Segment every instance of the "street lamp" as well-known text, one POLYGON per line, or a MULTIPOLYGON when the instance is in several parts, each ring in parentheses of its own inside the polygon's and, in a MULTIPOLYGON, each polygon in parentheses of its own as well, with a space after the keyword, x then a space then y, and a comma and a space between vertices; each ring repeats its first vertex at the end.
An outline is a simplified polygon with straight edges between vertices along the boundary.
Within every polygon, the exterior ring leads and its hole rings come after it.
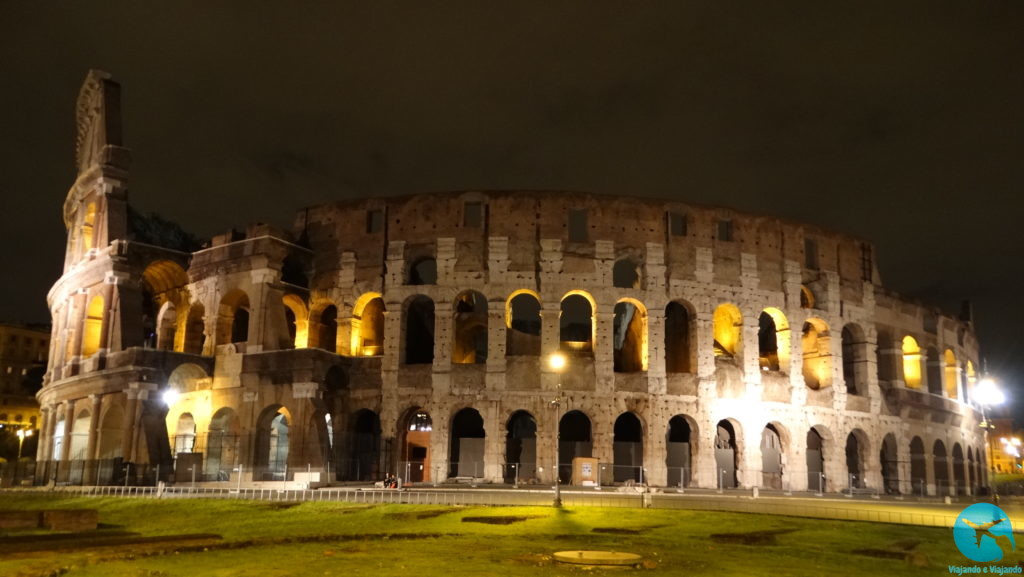
POLYGON ((565 355, 560 352, 554 352, 548 356, 548 364, 550 369, 555 372, 558 378, 555 398, 551 402, 554 414, 555 443, 554 458, 554 495, 553 506, 559 509, 562 505, 560 493, 559 464, 560 440, 560 409, 564 396, 561 383, 561 374, 567 364, 567 359, 565 355))
POLYGON ((990 431, 994 430, 995 426, 988 419, 986 413, 986 409, 992 406, 1002 404, 1005 400, 1005 395, 998 387, 993 379, 986 377, 981 380, 975 388, 974 394, 974 398, 979 404, 982 414, 982 422, 978 425, 984 430, 985 444, 988 450, 988 464, 987 471, 989 475, 988 483, 991 487, 991 475, 994 466, 993 459, 993 449, 989 437, 990 431))
POLYGON ((22 455, 22 446, 25 438, 32 436, 32 429, 19 429, 16 433, 18 440, 18 453, 17 458, 19 462, 22 455))

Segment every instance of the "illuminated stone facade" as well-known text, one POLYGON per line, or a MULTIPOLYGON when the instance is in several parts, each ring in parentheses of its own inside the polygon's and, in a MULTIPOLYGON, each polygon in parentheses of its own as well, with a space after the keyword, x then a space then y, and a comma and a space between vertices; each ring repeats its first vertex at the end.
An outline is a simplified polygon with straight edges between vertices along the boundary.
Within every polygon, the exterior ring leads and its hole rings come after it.
POLYGON ((805 224, 664 200, 549 192, 466 192, 346 201, 300 211, 290 232, 263 225, 219 236, 198 250, 172 250, 141 239, 126 203, 128 156, 116 131, 117 84, 94 72, 80 95, 79 176, 64 206, 69 239, 65 271, 49 295, 54 327, 47 384, 39 396, 45 418, 40 465, 83 459, 81 482, 103 482, 103 461, 160 465, 163 479, 197 466, 206 481, 291 479, 370 480, 392 473, 416 482, 471 477, 485 482, 550 481, 556 456, 556 419, 561 423, 559 459, 564 480, 573 456, 599 459, 602 483, 641 481, 657 486, 742 487, 837 491, 850 487, 889 492, 965 493, 983 485, 983 441, 970 396, 979 349, 970 322, 900 298, 883 290, 870 243, 805 224), (557 373, 543 361, 559 350, 568 356, 568 368, 557 373))

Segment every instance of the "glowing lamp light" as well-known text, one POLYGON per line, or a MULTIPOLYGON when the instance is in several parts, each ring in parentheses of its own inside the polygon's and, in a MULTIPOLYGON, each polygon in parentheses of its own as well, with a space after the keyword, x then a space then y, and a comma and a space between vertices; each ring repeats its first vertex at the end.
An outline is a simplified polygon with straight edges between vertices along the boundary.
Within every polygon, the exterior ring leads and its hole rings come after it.
POLYGON ((550 368, 555 371, 560 371, 566 367, 567 360, 564 354, 557 352, 550 354, 548 359, 548 363, 550 368))
POLYGON ((981 380, 975 388, 974 397, 980 404, 987 406, 993 406, 1001 404, 1005 401, 1005 394, 1002 392, 991 378, 986 378, 981 380))
POLYGON ((178 392, 172 389, 167 389, 162 395, 162 400, 165 405, 169 407, 175 404, 179 396, 178 392))

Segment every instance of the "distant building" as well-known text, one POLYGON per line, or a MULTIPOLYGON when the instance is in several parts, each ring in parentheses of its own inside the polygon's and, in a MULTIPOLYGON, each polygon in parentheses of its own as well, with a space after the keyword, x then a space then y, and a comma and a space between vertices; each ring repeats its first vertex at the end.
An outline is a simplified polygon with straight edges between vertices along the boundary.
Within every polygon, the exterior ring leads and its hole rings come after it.
POLYGON ((34 395, 40 386, 45 368, 49 348, 50 332, 49 326, 2 323, 0 327, 0 427, 28 428, 36 429, 39 417, 39 407, 34 395))
POLYGON ((973 494, 987 483, 981 415, 973 398, 979 354, 972 321, 909 300, 884 289, 871 243, 809 224, 674 201, 568 192, 463 192, 341 201, 300 211, 291 232, 260 224, 219 236, 200 249, 167 223, 133 213, 128 203, 129 151, 121 145, 118 85, 104 73, 92 72, 78 97, 78 175, 63 204, 67 241, 64 270, 48 295, 54 328, 47 382, 38 395, 43 411, 38 477, 72 483, 116 483, 126 469, 144 483, 162 479, 226 481, 240 474, 258 481, 307 478, 368 481, 392 472, 412 482, 475 479, 490 482, 569 480, 573 458, 598 459, 601 482, 679 486, 839 491, 851 490, 940 495, 973 494), (561 373, 545 362, 557 351, 569 358, 561 373))

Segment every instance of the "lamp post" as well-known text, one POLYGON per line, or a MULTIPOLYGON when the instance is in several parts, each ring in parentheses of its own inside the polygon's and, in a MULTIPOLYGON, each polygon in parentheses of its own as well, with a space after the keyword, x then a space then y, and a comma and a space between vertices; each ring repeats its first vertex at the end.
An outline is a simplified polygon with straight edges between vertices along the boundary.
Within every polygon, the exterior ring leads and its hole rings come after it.
POLYGON ((990 440, 990 432, 996 427, 987 419, 986 409, 993 406, 1001 404, 1005 401, 1005 395, 998 387, 993 379, 986 377, 979 382, 975 390, 974 397, 979 404, 982 414, 982 421, 979 425, 984 431, 985 444, 987 448, 988 456, 988 465, 986 469, 988 480, 988 486, 992 487, 991 478, 994 466, 993 459, 993 449, 990 440))
POLYGON ((16 433, 18 440, 18 451, 17 460, 20 461, 22 454, 22 449, 23 443, 25 438, 32 436, 32 429, 19 429, 16 433))
POLYGON ((559 464, 560 440, 560 413, 562 401, 564 396, 561 384, 561 374, 567 363, 565 355, 559 352, 554 352, 548 356, 548 364, 551 370, 555 372, 558 378, 555 397, 551 402, 554 415, 555 444, 554 451, 554 495, 553 506, 557 508, 561 508, 562 504, 560 493, 559 464))

